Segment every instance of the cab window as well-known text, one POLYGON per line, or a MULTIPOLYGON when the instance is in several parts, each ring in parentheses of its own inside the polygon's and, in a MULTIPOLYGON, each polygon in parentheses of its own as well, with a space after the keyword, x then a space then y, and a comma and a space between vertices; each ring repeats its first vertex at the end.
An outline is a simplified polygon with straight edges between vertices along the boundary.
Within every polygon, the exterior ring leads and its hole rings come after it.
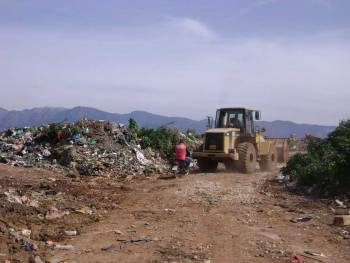
POLYGON ((227 114, 227 118, 226 127, 229 128, 239 128, 239 129, 243 128, 243 113, 241 112, 230 112, 227 114))

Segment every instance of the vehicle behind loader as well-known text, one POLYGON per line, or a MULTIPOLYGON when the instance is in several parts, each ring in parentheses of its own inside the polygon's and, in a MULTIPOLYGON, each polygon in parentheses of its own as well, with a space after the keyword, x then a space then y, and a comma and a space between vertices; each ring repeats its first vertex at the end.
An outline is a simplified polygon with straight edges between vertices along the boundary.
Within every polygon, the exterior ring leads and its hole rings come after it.
POLYGON ((211 128, 207 130, 204 136, 204 142, 198 151, 193 153, 193 158, 197 159, 200 170, 205 171, 216 171, 219 162, 224 164, 227 170, 237 170, 243 173, 250 173, 254 172, 258 163, 262 171, 270 171, 276 168, 277 162, 286 162, 288 158, 288 148, 287 139, 279 138, 280 139, 266 138, 261 134, 266 130, 257 126, 255 121, 261 119, 260 111, 243 108, 223 108, 217 110, 215 121, 215 128, 211 128))

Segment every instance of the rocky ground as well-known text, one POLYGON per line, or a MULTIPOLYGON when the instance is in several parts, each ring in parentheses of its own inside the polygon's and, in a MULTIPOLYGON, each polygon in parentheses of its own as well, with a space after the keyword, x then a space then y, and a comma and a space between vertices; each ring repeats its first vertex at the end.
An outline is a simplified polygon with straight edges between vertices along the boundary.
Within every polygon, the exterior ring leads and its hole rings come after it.
POLYGON ((349 227, 337 227, 332 225, 333 217, 332 210, 337 204, 331 200, 313 199, 291 193, 276 178, 279 172, 269 173, 257 173, 250 175, 227 173, 223 171, 216 173, 193 173, 182 178, 170 179, 162 179, 155 177, 142 177, 131 180, 119 179, 113 176, 81 177, 34 168, 12 167, 0 164, 0 262, 212 262, 291 262, 292 253, 302 256, 306 262, 350 262, 350 250, 349 227))

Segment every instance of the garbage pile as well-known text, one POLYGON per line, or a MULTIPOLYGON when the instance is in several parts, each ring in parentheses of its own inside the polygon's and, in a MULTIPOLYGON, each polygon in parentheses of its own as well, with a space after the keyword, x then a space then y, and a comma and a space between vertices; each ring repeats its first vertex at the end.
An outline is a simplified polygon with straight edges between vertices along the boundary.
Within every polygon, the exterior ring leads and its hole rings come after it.
POLYGON ((122 125, 107 121, 97 121, 84 119, 74 123, 52 124, 38 127, 14 128, 0 133, 0 162, 17 166, 46 168, 51 170, 60 169, 72 171, 81 175, 87 175, 92 176, 110 173, 114 175, 124 176, 133 175, 142 175, 150 173, 160 173, 168 167, 166 161, 162 159, 157 151, 150 148, 142 149, 136 135, 130 130, 122 125))

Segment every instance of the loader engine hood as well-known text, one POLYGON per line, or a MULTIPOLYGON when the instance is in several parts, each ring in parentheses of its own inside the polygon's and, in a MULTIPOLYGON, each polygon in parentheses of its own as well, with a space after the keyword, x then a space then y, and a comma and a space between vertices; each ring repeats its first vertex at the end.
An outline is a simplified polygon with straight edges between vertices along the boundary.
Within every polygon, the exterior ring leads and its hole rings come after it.
POLYGON ((214 129, 209 129, 205 134, 204 151, 207 152, 212 152, 229 153, 230 149, 233 149, 235 144, 236 139, 239 135, 240 133, 240 129, 234 128, 216 128, 214 129))

